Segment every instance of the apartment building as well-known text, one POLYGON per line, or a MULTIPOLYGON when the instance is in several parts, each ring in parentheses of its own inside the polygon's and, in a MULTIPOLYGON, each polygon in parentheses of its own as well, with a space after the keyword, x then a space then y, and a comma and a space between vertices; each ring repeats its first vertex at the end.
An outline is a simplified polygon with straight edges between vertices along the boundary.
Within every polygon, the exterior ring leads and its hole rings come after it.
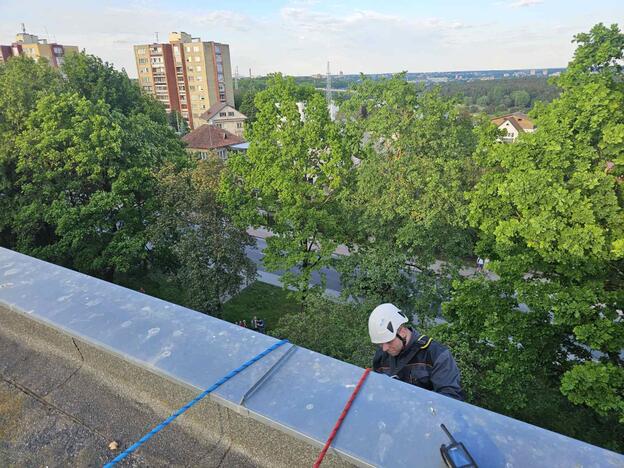
POLYGON ((23 32, 16 34, 16 40, 10 45, 0 45, 0 63, 6 62, 9 58, 17 56, 24 56, 32 58, 36 60, 42 57, 48 60, 51 66, 56 67, 60 67, 63 63, 65 55, 71 53, 79 53, 78 46, 72 46, 55 43, 50 43, 45 39, 40 39, 35 35, 23 32))
POLYGON ((197 127, 200 116, 216 104, 225 103, 234 106, 233 84, 229 49, 228 45, 210 41, 205 43, 199 38, 194 38, 184 32, 171 32, 168 43, 154 43, 134 46, 134 50, 139 83, 142 88, 153 95, 164 104, 168 112, 177 111, 186 119, 192 129, 197 127))

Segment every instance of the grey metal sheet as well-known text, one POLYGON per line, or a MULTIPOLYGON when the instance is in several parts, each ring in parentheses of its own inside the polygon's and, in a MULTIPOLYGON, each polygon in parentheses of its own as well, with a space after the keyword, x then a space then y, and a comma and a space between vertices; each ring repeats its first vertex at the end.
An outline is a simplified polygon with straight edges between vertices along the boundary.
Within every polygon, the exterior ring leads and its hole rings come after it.
MULTIPOLYGON (((105 348, 141 365, 201 390, 209 386, 225 374, 274 343, 275 339, 182 307, 4 249, 0 249, 0 302, 80 338, 105 348)), ((379 374, 370 374, 334 442, 333 448, 362 464, 378 466, 440 466, 439 445, 448 442, 439 425, 443 423, 467 446, 480 466, 531 467, 575 466, 590 467, 615 466, 624 467, 624 457, 597 447, 396 381, 379 374)), ((280 364, 245 402, 250 414, 275 426, 313 440, 322 445, 364 370, 302 348, 280 364)), ((215 396, 234 408, 246 392, 289 348, 286 344, 218 389, 215 396)))

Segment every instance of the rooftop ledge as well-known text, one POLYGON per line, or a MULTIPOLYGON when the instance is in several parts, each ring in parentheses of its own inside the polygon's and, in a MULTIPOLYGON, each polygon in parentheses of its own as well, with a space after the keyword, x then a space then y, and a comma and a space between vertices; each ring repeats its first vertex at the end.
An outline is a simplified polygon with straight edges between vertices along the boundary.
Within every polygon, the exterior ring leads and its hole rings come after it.
MULTIPOLYGON (((5 249, 0 248, 0 320, 13 316, 73 337, 113 357, 122 359, 144 372, 199 393, 230 371, 276 342, 273 338, 143 294, 5 249)), ((371 374, 362 388, 329 451, 345 461, 360 466, 443 466, 438 448, 449 441, 440 428, 441 422, 466 446, 480 467, 597 467, 624 466, 624 456, 595 446, 394 380, 379 374, 371 374)), ((320 450, 362 373, 363 369, 287 343, 223 385, 208 397, 215 404, 224 406, 244 417, 253 418, 260 428, 285 434, 288 439, 307 446, 314 452, 320 450)), ((177 419, 188 418, 194 408, 177 419)), ((137 432, 135 440, 144 435, 137 432)))

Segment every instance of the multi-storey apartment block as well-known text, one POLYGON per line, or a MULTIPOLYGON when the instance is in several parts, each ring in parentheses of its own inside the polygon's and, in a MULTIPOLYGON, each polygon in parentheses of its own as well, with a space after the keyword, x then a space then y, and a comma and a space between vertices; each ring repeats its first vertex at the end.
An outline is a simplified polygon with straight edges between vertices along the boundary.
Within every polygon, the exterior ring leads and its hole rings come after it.
POLYGON ((147 92, 152 94, 165 105, 168 112, 177 111, 187 120, 191 128, 197 127, 196 120, 215 104, 224 103, 234 106, 234 100, 229 45, 212 42, 202 42, 200 38, 193 38, 185 32, 172 32, 169 36, 169 43, 157 43, 134 46, 139 84, 147 92))
POLYGON ((48 43, 46 39, 40 39, 35 35, 23 32, 16 35, 16 40, 10 45, 0 45, 0 63, 4 62, 10 58, 16 56, 24 56, 32 58, 36 60, 42 57, 48 60, 51 66, 58 67, 62 65, 66 54, 75 53, 79 51, 77 46, 71 46, 54 43, 48 43))

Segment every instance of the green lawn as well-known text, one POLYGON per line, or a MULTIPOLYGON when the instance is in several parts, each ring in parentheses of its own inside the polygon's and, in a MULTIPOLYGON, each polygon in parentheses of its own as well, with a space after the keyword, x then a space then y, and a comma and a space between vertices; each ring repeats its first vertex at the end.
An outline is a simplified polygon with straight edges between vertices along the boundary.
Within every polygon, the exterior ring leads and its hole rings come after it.
POLYGON ((275 327, 280 317, 286 314, 299 311, 299 305, 293 300, 288 298, 288 293, 282 288, 256 281, 242 291, 236 296, 224 304, 223 311, 223 319, 232 322, 236 322, 245 319, 249 327, 254 314, 259 319, 264 319, 267 331, 275 327))
POLYGON ((137 277, 118 274, 114 281, 120 285, 137 291, 141 291, 151 296, 156 297, 175 304, 183 304, 184 300, 184 295, 179 285, 169 279, 164 273, 157 271, 152 271, 141 277, 137 277))

